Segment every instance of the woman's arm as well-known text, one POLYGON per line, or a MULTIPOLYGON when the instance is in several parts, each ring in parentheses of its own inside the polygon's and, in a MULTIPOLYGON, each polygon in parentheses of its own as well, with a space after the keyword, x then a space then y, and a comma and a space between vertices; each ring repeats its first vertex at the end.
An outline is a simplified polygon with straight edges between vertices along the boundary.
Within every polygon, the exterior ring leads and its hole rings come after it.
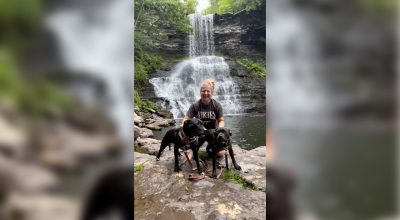
POLYGON ((218 127, 222 127, 220 128, 224 127, 224 123, 225 125, 224 121, 224 117, 223 116, 217 119, 218 123, 218 127))

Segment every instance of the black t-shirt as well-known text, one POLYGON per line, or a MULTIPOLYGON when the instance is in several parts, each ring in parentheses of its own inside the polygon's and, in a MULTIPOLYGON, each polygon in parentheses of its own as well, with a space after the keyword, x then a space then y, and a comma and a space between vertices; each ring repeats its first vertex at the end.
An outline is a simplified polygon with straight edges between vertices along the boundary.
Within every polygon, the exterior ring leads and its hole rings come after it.
POLYGON ((206 129, 214 129, 218 127, 217 120, 219 118, 223 116, 223 112, 222 107, 216 100, 212 99, 211 100, 210 102, 207 106, 202 103, 201 100, 191 105, 186 115, 192 118, 194 117, 199 119, 203 121, 206 129))

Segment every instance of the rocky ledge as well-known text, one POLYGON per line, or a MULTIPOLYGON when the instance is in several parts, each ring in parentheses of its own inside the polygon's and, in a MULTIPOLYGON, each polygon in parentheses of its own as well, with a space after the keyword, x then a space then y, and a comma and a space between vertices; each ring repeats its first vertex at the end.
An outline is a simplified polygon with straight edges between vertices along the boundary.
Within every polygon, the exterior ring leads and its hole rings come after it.
POLYGON ((157 111, 155 110, 149 109, 148 112, 139 111, 135 111, 134 114, 134 125, 135 142, 139 134, 142 138, 153 137, 153 133, 152 130, 161 130, 161 127, 165 127, 173 125, 176 123, 173 117, 172 113, 167 110, 163 109, 157 111))
MULTIPOLYGON (((178 173, 173 172, 174 164, 173 150, 165 149, 161 157, 160 161, 156 162, 155 155, 160 146, 160 140, 150 138, 143 133, 139 133, 135 144, 136 148, 140 147, 143 153, 135 152, 135 158, 134 162, 137 169, 134 175, 134 180, 135 206, 134 213, 136 218, 141 219, 169 219, 173 217, 175 219, 265 219, 266 213, 265 207, 266 203, 266 167, 265 148, 264 146, 248 151, 241 149, 238 145, 234 145, 233 148, 237 160, 243 171, 238 171, 230 170, 242 177, 247 182, 255 186, 259 190, 251 190, 243 188, 238 184, 224 178, 216 179, 207 177, 198 181, 190 181, 188 178, 191 170, 187 163, 181 166, 183 171, 178 173)), ((203 147, 200 151, 201 157, 206 161, 208 169, 207 173, 211 173, 211 161, 207 159, 203 147)), ((185 157, 180 156, 180 164, 184 162, 185 157)), ((232 167, 231 161, 229 158, 229 167, 232 167)))

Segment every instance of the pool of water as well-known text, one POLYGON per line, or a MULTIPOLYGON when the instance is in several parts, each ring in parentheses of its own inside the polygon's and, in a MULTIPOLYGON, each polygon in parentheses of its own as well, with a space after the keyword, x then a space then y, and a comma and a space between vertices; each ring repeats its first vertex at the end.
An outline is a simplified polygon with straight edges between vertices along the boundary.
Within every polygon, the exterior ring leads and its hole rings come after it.
MULTIPOLYGON (((241 148, 249 150, 261 146, 265 146, 266 142, 266 115, 255 115, 247 114, 245 115, 231 115, 225 116, 225 127, 231 129, 232 135, 232 140, 233 144, 238 144, 241 148)), ((174 127, 168 127, 163 129, 160 131, 154 131, 154 138, 161 140, 167 131, 174 127)), ((181 124, 180 123, 181 119, 177 119, 177 125, 181 124)))
POLYGON ((279 147, 278 161, 283 165, 290 168, 296 176, 297 181, 294 194, 295 203, 298 208, 306 213, 310 213, 318 219, 337 220, 357 220, 380 219, 384 217, 393 216, 396 210, 396 140, 394 131, 376 131, 346 130, 325 132, 321 131, 283 133, 279 147))

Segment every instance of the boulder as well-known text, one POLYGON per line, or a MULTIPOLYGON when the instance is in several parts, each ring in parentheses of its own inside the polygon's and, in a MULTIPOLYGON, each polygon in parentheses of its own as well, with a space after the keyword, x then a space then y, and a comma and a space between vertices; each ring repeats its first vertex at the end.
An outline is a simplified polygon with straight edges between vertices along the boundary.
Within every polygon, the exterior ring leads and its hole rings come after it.
POLYGON ((161 130, 161 128, 158 124, 154 123, 150 123, 152 124, 146 124, 145 127, 152 130, 161 130))
POLYGON ((161 143, 161 141, 159 140, 154 139, 150 138, 138 138, 137 141, 140 147, 145 148, 147 151, 148 149, 149 154, 155 155, 159 150, 161 143))
POLYGON ((139 116, 134 112, 134 124, 139 126, 143 126, 142 125, 144 122, 143 118, 139 116))
POLYGON ((171 119, 166 119, 159 116, 155 114, 153 114, 153 118, 155 121, 154 123, 161 127, 166 127, 170 125, 170 123, 171 119))
POLYGON ((79 219, 79 203, 69 198, 61 196, 45 195, 37 195, 15 194, 11 194, 6 200, 2 206, 2 211, 0 214, 0 219, 15 219, 18 215, 17 219, 32 220, 55 220, 53 219, 64 220, 79 219))
POLYGON ((17 192, 24 193, 36 193, 45 192, 51 189, 54 189, 58 181, 55 175, 51 172, 47 170, 40 167, 36 164, 26 162, 22 163, 18 161, 12 160, 2 156, 0 156, 0 192, 5 193, 17 192))
POLYGON ((107 158, 111 157, 122 150, 122 143, 119 137, 115 134, 86 132, 72 127, 61 122, 52 125, 48 125, 39 130, 36 130, 34 135, 36 140, 36 147, 38 151, 38 159, 45 166, 62 170, 71 170, 83 167, 86 164, 94 163, 107 158))
POLYGON ((0 152, 5 155, 9 157, 18 158, 22 157, 26 152, 27 137, 25 133, 22 129, 22 128, 16 126, 4 117, 0 116, 0 152))
POLYGON ((156 122, 156 120, 152 118, 147 118, 149 119, 145 119, 145 123, 148 124, 152 124, 156 122))
POLYGON ((152 131, 153 130, 151 130, 147 128, 140 128, 139 131, 139 137, 142 138, 146 138, 153 137, 154 135, 152 131))
POLYGON ((163 108, 159 110, 155 113, 158 115, 164 118, 171 119, 173 119, 173 114, 169 111, 165 109, 164 110, 163 108))
POLYGON ((134 141, 136 141, 139 136, 140 132, 140 128, 136 126, 134 126, 134 141))

